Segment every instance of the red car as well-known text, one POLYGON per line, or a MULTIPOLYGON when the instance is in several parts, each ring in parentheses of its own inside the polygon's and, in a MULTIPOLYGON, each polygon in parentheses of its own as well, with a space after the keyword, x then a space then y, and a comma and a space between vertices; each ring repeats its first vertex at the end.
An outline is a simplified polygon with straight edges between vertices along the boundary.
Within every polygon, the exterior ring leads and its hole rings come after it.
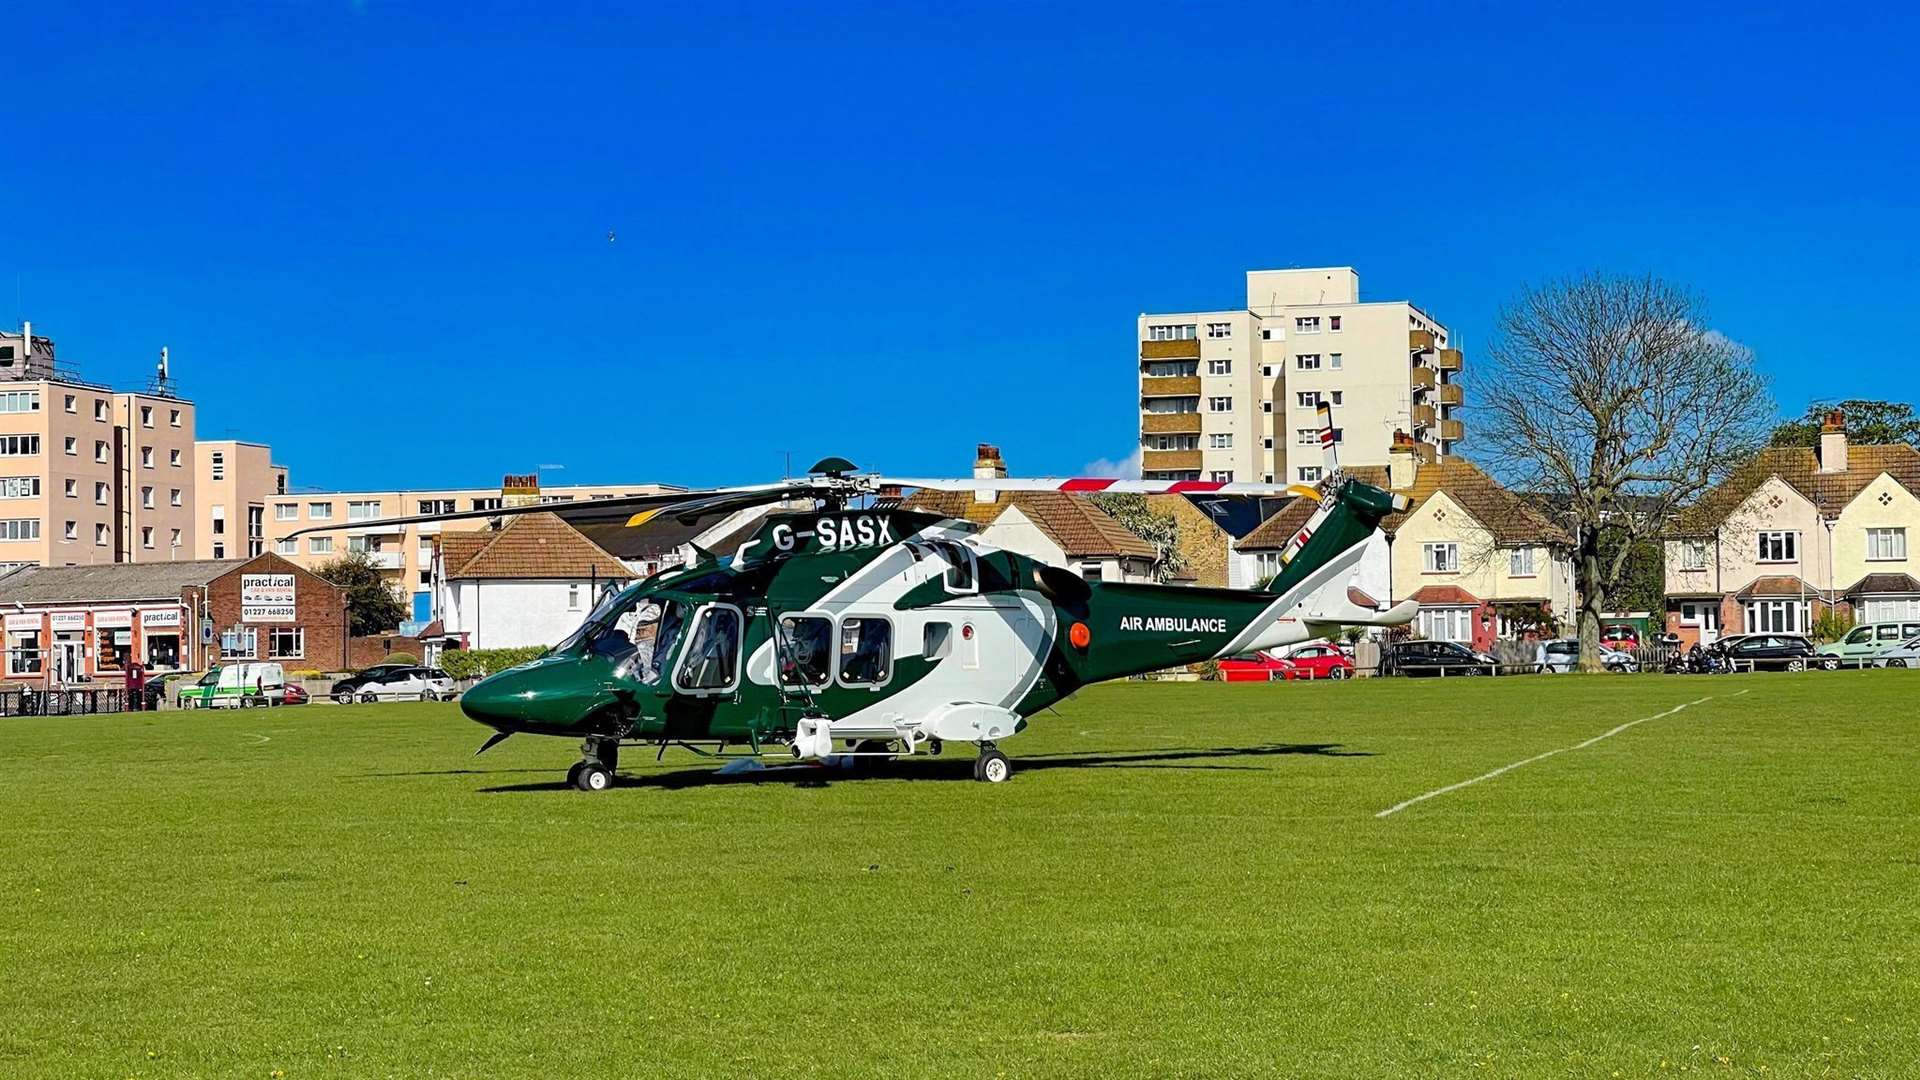
POLYGON ((1296 646, 1282 660, 1289 665, 1287 673, 1280 677, 1287 679, 1346 679, 1352 675, 1353 663, 1342 650, 1332 643, 1314 642, 1296 646))
POLYGON ((1266 681, 1291 677, 1287 673, 1294 667, 1290 662, 1265 652, 1255 652, 1218 661, 1222 680, 1228 682, 1245 681, 1266 681))
POLYGON ((1604 628, 1600 638, 1601 645, 1620 651, 1630 651, 1638 648, 1639 643, 1638 632, 1630 625, 1612 625, 1604 628))
POLYGON ((284 705, 298 705, 310 703, 310 696, 303 686, 290 682, 285 685, 285 692, 284 705))

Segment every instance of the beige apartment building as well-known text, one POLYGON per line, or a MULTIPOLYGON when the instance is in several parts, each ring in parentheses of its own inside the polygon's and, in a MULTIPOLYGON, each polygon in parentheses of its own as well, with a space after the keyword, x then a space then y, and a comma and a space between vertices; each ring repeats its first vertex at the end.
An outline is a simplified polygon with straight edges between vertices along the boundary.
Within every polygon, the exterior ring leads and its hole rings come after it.
POLYGON ((57 365, 53 341, 33 334, 30 322, 18 333, 0 332, 0 571, 27 565, 61 566, 192 559, 195 551, 192 457, 195 417, 193 404, 176 396, 163 372, 145 392, 118 392, 83 380, 57 365))
POLYGON ((1462 421, 1461 353, 1450 346, 1448 328, 1406 301, 1361 301, 1358 273, 1350 267, 1247 271, 1245 308, 1138 316, 1141 449, 1143 476, 1152 479, 1309 483, 1321 480, 1324 460, 1316 408, 1323 399, 1331 406, 1340 465, 1385 466, 1396 431, 1412 433, 1423 460, 1449 456, 1464 433, 1462 421))
POLYGON ((675 490, 660 484, 588 485, 540 488, 534 476, 509 477, 500 487, 370 491, 346 491, 285 493, 285 470, 273 465, 281 494, 265 497, 264 532, 273 552, 311 569, 349 550, 364 550, 387 577, 396 594, 411 604, 416 621, 426 621, 430 609, 435 537, 444 532, 476 531, 488 527, 488 517, 412 525, 384 525, 382 519, 486 510, 534 503, 551 504, 608 499, 675 490), (293 539, 288 534, 317 525, 336 527, 293 539))
POLYGON ((197 559, 253 558, 265 552, 267 544, 266 521, 270 499, 287 491, 287 469, 272 463, 268 445, 234 440, 205 440, 194 443, 194 483, 199 503, 197 559))

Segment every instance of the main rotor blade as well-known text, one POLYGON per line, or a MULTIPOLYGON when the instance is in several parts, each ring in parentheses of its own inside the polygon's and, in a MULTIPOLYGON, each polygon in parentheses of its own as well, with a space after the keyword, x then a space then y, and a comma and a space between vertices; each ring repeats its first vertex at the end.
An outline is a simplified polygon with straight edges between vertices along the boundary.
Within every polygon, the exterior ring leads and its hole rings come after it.
POLYGON ((440 522, 508 517, 541 512, 556 513, 564 518, 592 512, 597 516, 613 511, 671 507, 678 503, 696 503, 724 495, 733 496, 755 493, 784 497, 785 492, 809 493, 813 485, 805 481, 784 481, 776 483, 727 488, 679 490, 607 499, 579 500, 449 513, 376 518, 353 523, 334 523, 311 525, 287 534, 289 539, 317 532, 356 532, 387 531, 397 526, 440 522))
POLYGON ((917 478, 875 477, 879 485, 951 491, 1060 492, 1089 494, 1102 493, 1168 494, 1205 493, 1275 496, 1301 493, 1296 486, 1284 484, 1185 480, 1143 480, 1091 477, 995 478, 917 478))

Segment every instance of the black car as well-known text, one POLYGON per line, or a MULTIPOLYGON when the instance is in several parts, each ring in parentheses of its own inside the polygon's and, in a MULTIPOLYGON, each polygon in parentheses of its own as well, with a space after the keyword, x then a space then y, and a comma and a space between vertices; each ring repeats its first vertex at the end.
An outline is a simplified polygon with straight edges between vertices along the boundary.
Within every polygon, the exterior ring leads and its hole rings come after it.
POLYGON ((362 688, 368 684, 382 681, 389 675, 416 667, 416 664, 384 662, 365 669, 347 678, 335 682, 328 694, 336 703, 347 704, 355 700, 362 688))
POLYGON ((1417 640, 1392 643, 1383 651, 1381 665, 1383 675, 1400 675, 1409 677, 1472 676, 1489 676, 1497 674, 1497 667, 1493 659, 1454 642, 1417 640))
POLYGON ((1815 648, 1808 638, 1794 634, 1758 633, 1743 636, 1724 645, 1720 652, 1730 663, 1733 670, 1772 669, 1794 671, 1805 671, 1815 656, 1815 648))

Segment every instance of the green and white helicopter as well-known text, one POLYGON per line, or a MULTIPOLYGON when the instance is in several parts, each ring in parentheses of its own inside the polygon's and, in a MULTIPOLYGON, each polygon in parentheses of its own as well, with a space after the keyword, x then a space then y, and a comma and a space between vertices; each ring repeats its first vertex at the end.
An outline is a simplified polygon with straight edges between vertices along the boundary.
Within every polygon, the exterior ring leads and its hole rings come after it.
MULTIPOLYGON (((1349 625, 1400 625, 1412 619, 1412 603, 1381 613, 1353 605, 1346 590, 1366 542, 1384 516, 1406 507, 1404 498, 1336 474, 1317 489, 1258 484, 1087 479, 910 479, 860 475, 843 459, 827 459, 806 478, 746 487, 642 496, 594 504, 638 508, 629 525, 666 513, 685 519, 776 503, 737 552, 661 572, 604 597, 574 633, 537 659, 485 678, 461 697, 464 714, 494 731, 479 753, 519 732, 582 739, 583 757, 568 773, 568 782, 588 792, 611 787, 621 745, 713 745, 715 755, 780 755, 807 760, 934 753, 955 742, 977 747, 976 779, 1002 783, 1013 770, 997 744, 1022 731, 1034 714, 1089 684, 1334 635, 1349 625), (1036 491, 1299 495, 1321 503, 1285 553, 1285 567, 1263 591, 1087 581, 1076 573, 982 543, 970 522, 867 502, 904 488, 1009 492, 1036 491)), ((551 505, 382 521, 384 525, 551 510, 551 505)))

